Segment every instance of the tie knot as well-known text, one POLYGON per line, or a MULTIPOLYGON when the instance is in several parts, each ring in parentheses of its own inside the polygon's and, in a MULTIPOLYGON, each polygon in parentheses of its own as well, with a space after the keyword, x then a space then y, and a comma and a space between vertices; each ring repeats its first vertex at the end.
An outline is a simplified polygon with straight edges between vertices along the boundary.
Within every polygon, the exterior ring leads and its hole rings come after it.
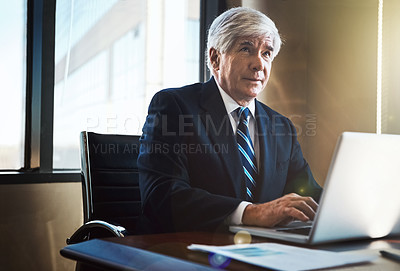
POLYGON ((250 112, 248 107, 239 107, 237 111, 237 112, 239 119, 243 119, 247 120, 248 117, 250 112))

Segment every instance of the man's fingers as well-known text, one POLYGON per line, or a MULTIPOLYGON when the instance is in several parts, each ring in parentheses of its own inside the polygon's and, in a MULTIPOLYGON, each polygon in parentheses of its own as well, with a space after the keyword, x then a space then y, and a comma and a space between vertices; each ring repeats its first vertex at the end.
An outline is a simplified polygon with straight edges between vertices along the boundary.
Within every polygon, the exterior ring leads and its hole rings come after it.
POLYGON ((294 219, 302 221, 308 221, 314 219, 318 204, 310 197, 303 197, 293 193, 267 203, 256 205, 248 205, 244 211, 242 221, 244 224, 271 227, 294 219))
POLYGON ((306 197, 305 201, 306 201, 309 206, 315 211, 317 211, 318 207, 318 203, 316 203, 312 197, 306 197))
POLYGON ((315 202, 313 198, 309 197, 304 197, 294 193, 291 193, 282 198, 283 199, 282 203, 289 207, 292 207, 297 209, 301 211, 304 215, 308 216, 311 220, 313 220, 315 216, 315 214, 318 208, 318 204, 315 202))
POLYGON ((299 210, 304 213, 304 214, 310 218, 310 220, 313 220, 315 215, 315 210, 309 205, 304 201, 296 201, 291 203, 291 207, 293 207, 299 210))
POLYGON ((290 200, 297 201, 305 201, 312 209, 316 211, 318 207, 318 203, 316 203, 312 197, 307 197, 299 196, 298 194, 292 193, 286 196, 289 196, 290 200))
POLYGON ((298 209, 293 207, 287 207, 285 210, 285 215, 288 216, 292 217, 292 218, 300 220, 305 222, 310 220, 310 218, 304 213, 298 209))

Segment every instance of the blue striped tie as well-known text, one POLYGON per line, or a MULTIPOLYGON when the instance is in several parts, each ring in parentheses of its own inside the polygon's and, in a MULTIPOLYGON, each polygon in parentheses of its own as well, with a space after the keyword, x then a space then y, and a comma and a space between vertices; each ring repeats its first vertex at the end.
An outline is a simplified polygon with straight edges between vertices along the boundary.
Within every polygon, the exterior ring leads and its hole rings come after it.
POLYGON ((239 118, 239 123, 237 129, 236 136, 238 147, 240 154, 244 172, 246 177, 246 200, 250 201, 254 201, 254 194, 256 182, 256 177, 258 174, 256 163, 254 148, 251 139, 247 120, 249 115, 249 109, 246 107, 240 107, 237 111, 239 118))

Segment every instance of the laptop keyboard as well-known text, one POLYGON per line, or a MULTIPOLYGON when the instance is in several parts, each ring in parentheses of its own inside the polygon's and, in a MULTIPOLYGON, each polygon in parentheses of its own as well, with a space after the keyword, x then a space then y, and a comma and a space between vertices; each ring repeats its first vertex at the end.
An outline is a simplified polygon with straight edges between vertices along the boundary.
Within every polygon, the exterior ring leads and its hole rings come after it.
POLYGON ((312 227, 302 227, 300 228, 292 228, 280 229, 276 230, 280 232, 285 232, 297 234, 304 235, 309 235, 311 228, 312 227))

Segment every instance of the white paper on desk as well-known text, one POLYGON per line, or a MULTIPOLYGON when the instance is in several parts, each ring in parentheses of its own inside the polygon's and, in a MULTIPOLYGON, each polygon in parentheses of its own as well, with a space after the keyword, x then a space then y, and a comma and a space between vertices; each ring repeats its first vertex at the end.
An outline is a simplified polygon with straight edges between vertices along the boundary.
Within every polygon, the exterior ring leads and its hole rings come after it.
POLYGON ((377 256, 365 255, 360 255, 344 252, 333 252, 321 250, 301 248, 297 247, 273 243, 257 243, 253 244, 246 244, 222 246, 214 246, 191 244, 187 249, 206 252, 210 252, 230 258, 259 266, 277 270, 285 270, 289 271, 294 270, 310 270, 357 263, 366 262, 374 260, 377 256))

